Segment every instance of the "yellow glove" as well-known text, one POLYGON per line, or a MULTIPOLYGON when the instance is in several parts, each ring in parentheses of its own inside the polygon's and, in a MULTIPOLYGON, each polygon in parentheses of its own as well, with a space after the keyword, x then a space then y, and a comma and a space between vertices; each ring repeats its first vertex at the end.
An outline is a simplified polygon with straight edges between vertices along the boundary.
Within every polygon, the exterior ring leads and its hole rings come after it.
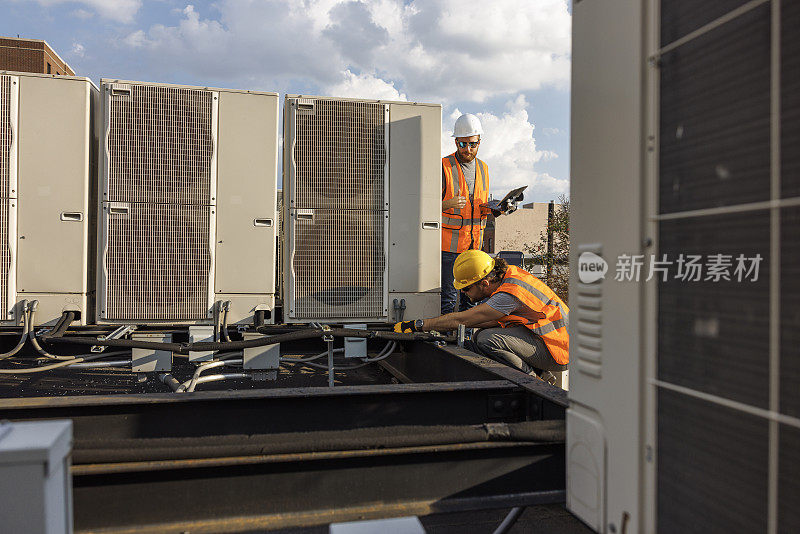
POLYGON ((418 327, 422 327, 416 323, 422 323, 421 319, 416 321, 407 321, 399 322, 394 325, 394 332, 399 333, 412 333, 420 331, 418 327))

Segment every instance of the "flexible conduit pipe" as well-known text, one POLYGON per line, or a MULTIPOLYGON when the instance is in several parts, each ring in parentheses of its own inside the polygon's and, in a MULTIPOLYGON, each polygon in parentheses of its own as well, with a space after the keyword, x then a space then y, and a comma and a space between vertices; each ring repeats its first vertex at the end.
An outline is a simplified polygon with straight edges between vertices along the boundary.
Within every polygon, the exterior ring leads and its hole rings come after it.
POLYGON ((27 308, 27 301, 23 300, 22 303, 22 321, 23 327, 21 336, 15 347, 8 352, 0 354, 0 360, 14 356, 22 349, 29 335, 30 329, 27 308))

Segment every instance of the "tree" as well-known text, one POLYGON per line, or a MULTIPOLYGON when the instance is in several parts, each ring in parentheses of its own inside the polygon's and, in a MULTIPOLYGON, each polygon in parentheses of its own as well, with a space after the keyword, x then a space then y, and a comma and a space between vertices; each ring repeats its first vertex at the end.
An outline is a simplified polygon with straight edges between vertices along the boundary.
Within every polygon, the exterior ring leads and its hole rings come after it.
POLYGON ((569 290, 569 268, 568 264, 569 252, 569 223, 570 201, 566 195, 560 194, 552 216, 549 220, 545 231, 541 232, 537 243, 533 245, 526 245, 526 250, 534 256, 534 265, 543 265, 545 274, 543 280, 564 302, 568 304, 569 290))

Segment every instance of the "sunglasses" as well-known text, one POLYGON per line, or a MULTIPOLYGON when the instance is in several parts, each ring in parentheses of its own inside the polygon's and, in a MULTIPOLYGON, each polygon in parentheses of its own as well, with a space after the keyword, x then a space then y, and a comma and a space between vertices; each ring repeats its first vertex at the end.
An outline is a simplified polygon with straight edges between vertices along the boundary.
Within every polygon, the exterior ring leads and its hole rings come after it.
POLYGON ((474 283, 469 285, 462 288, 461 289, 460 291, 463 293, 468 293, 470 289, 476 285, 478 283, 476 282, 474 283))
POLYGON ((464 148, 468 145, 472 148, 473 148, 477 147, 480 143, 480 141, 465 142, 461 141, 457 141, 457 144, 459 148, 464 148))

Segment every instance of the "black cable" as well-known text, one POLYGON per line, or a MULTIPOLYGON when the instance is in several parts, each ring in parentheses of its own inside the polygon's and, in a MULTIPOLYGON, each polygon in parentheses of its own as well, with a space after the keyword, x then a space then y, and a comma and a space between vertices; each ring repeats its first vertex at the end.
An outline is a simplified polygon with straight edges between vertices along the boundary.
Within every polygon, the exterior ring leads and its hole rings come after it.
POLYGON ((225 342, 164 343, 122 339, 100 340, 96 338, 80 336, 49 338, 48 342, 55 343, 69 343, 83 345, 92 345, 131 348, 142 348, 154 350, 165 350, 180 354, 187 354, 191 351, 230 351, 309 339, 321 338, 324 334, 336 337, 345 337, 372 338, 396 341, 442 341, 455 342, 455 336, 444 336, 427 333, 402 334, 400 333, 341 328, 328 330, 316 329, 305 329, 249 340, 225 342))
POLYGON ((493 534, 506 534, 513 526, 516 522, 523 511, 524 511, 525 507, 514 507, 509 513, 506 517, 494 532, 493 534))

